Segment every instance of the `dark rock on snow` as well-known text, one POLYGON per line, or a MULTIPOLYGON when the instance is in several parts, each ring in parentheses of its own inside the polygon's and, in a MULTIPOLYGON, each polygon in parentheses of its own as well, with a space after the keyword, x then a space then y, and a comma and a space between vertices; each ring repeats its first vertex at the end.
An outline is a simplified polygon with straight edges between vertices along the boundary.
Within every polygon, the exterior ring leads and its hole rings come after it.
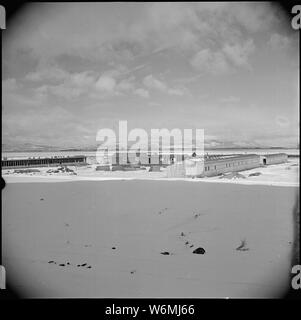
POLYGON ((205 252, 206 252, 204 248, 200 247, 196 249, 192 252, 195 254, 205 254, 205 252))

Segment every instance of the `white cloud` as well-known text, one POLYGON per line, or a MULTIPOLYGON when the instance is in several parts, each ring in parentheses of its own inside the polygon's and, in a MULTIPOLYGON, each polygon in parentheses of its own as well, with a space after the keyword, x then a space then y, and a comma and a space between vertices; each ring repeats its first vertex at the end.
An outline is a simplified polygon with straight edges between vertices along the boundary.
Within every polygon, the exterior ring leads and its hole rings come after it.
POLYGON ((212 56, 212 54, 210 50, 208 49, 202 49, 194 56, 191 62, 192 65, 198 69, 202 69, 207 66, 212 56))
MULTIPOLYGON (((292 32, 284 28, 284 24, 278 22, 271 5, 264 3, 146 3, 138 4, 106 3, 67 3, 63 4, 32 4, 11 21, 11 26, 3 38, 4 78, 12 78, 3 81, 4 109, 13 118, 17 109, 21 119, 25 109, 33 108, 38 116, 43 108, 50 108, 57 103, 72 114, 78 112, 80 121, 90 120, 94 123, 97 114, 109 122, 118 112, 142 121, 176 121, 180 124, 202 120, 204 127, 222 127, 226 121, 229 127, 236 125, 240 128, 248 127, 251 120, 255 132, 259 131, 257 121, 267 122, 274 118, 276 111, 288 117, 292 128, 291 114, 294 110, 298 94, 297 86, 292 87, 292 82, 297 81, 297 68, 287 68, 291 62, 298 66, 297 45, 292 32), (245 103, 253 99, 264 106, 254 115, 254 108, 243 108, 243 114, 229 114, 227 108, 221 108, 221 103, 238 103, 237 92, 245 103), (133 106, 142 102, 140 97, 154 99, 145 100, 144 105, 154 106, 138 113, 133 106), (277 50, 288 47, 293 54, 292 58, 277 50), (242 71, 252 66, 253 74, 246 78, 242 71), (237 77, 217 77, 232 72, 236 72, 237 77), (281 79, 277 77, 273 66, 277 66, 281 79), (174 115, 172 120, 168 118, 171 109, 174 115), (212 91, 219 92, 220 101, 212 91), (252 114, 248 114, 246 110, 252 109, 252 114), (256 43, 256 54, 252 55, 256 43), (110 107, 114 105, 114 115, 110 107), (274 96, 277 89, 277 100, 274 96), (205 106, 199 109, 196 105, 205 106), (263 115, 265 109, 268 116, 263 115), (214 78, 207 76, 213 74, 214 78)), ((280 118, 273 125, 282 128, 286 122, 280 118)), ((278 8, 277 16, 281 17, 282 13, 278 8)), ((262 132, 266 131, 265 123, 262 132)))
POLYGON ((230 97, 221 98, 219 101, 223 103, 236 103, 240 102, 240 98, 235 96, 228 96, 230 97))
MULTIPOLYGON (((4 56, 20 47, 29 49, 37 57, 49 58, 65 54, 75 55, 97 61, 103 60, 114 61, 131 61, 138 55, 162 46, 174 47, 191 51, 202 45, 209 38, 214 41, 225 40, 230 41, 230 34, 234 37, 240 36, 242 28, 250 32, 256 32, 262 30, 276 20, 277 14, 271 5, 264 3, 162 3, 128 4, 81 3, 51 4, 30 4, 13 22, 11 29, 14 35, 5 46, 4 56)), ((34 80, 39 79, 39 75, 31 73, 28 77, 34 80)))
POLYGON ((66 99, 70 99, 77 98, 82 94, 84 93, 84 90, 82 88, 70 87, 62 85, 57 85, 59 86, 49 86, 48 88, 51 93, 55 95, 66 99))
POLYGON ((143 84, 148 88, 150 89, 154 89, 159 91, 170 95, 183 96, 187 91, 187 89, 183 87, 181 88, 174 88, 170 87, 165 83, 161 80, 158 79, 151 74, 151 75, 146 76, 143 80, 143 84))
POLYGON ((282 49, 289 48, 290 44, 291 46, 291 41, 288 37, 281 35, 277 33, 273 33, 270 38, 268 42, 268 45, 271 49, 276 50, 282 49))
POLYGON ((185 94, 184 90, 177 88, 171 88, 167 90, 168 94, 173 95, 179 96, 183 96, 185 94))
POLYGON ((113 92, 115 87, 116 87, 116 82, 114 78, 109 76, 105 76, 104 75, 100 76, 95 85, 98 90, 102 91, 113 92))
POLYGON ((255 47, 252 39, 251 39, 243 43, 227 44, 223 46, 222 50, 218 51, 214 51, 209 48, 203 49, 196 53, 191 60, 191 65, 197 69, 197 70, 214 74, 221 74, 232 71, 236 67, 249 67, 248 59, 250 55, 254 50, 255 47))
POLYGON ((17 89, 17 83, 15 78, 9 78, 11 79, 2 80, 2 92, 4 93, 10 91, 15 91, 13 90, 17 89))
POLYGON ((160 91, 165 91, 167 90, 167 86, 163 82, 156 78, 152 75, 151 74, 147 76, 143 79, 143 81, 144 85, 149 88, 152 89, 156 89, 160 91))
POLYGON ((255 48, 254 43, 252 39, 251 39, 241 44, 240 43, 232 44, 234 45, 227 44, 223 47, 223 51, 229 60, 236 66, 248 66, 248 59, 250 55, 254 50, 255 48))
POLYGON ((125 65, 121 64, 116 65, 112 63, 114 67, 103 72, 103 76, 106 76, 111 77, 115 79, 120 78, 121 76, 126 74, 130 72, 130 71, 125 65))
POLYGON ((195 55, 192 59, 191 61, 191 65, 197 69, 199 71, 208 72, 214 74, 222 74, 227 72, 231 69, 226 59, 225 55, 221 52, 212 52, 212 50, 208 49, 203 49, 196 53, 195 55))
POLYGON ((254 33, 260 31, 265 30, 270 27, 274 23, 279 23, 279 16, 277 13, 277 8, 271 4, 267 2, 257 3, 251 3, 245 2, 247 3, 229 3, 228 6, 229 13, 232 17, 232 19, 236 21, 239 25, 243 27, 248 31, 254 33))
POLYGON ((135 83, 134 85, 135 77, 132 76, 132 77, 127 78, 120 81, 117 85, 117 90, 124 92, 126 92, 133 91, 135 88, 135 83))
POLYGON ((87 72, 84 72, 80 73, 75 73, 70 75, 69 80, 70 84, 75 86, 82 87, 91 86, 95 81, 95 79, 92 73, 87 72))
POLYGON ((55 66, 46 65, 48 66, 43 66, 39 67, 37 71, 29 72, 25 77, 25 79, 28 80, 35 82, 43 81, 47 80, 60 81, 66 79, 69 75, 67 72, 55 66))
POLYGON ((90 71, 70 73, 65 70, 54 65, 47 64, 38 66, 36 71, 27 73, 24 78, 26 81, 35 82, 35 85, 42 83, 43 84, 35 88, 34 93, 35 98, 39 100, 46 99, 49 94, 56 96, 61 98, 68 99, 76 98, 85 93, 86 93, 94 86, 96 77, 95 73, 90 71))
POLYGON ((149 104, 150 107, 161 107, 162 105, 160 103, 152 101, 150 101, 149 104))
MULTIPOLYGON (((60 74, 64 74, 64 76, 59 83, 55 84, 44 84, 34 89, 34 94, 35 98, 40 99, 46 99, 49 94, 66 99, 71 99, 76 98, 85 93, 88 93, 94 87, 95 81, 95 76, 91 72, 73 73, 69 73, 63 70, 59 69, 56 70, 61 71, 60 74)), ((48 80, 54 80, 50 75, 48 80)))
POLYGON ((146 90, 142 88, 139 88, 135 90, 134 93, 139 96, 145 98, 149 98, 149 92, 146 90))

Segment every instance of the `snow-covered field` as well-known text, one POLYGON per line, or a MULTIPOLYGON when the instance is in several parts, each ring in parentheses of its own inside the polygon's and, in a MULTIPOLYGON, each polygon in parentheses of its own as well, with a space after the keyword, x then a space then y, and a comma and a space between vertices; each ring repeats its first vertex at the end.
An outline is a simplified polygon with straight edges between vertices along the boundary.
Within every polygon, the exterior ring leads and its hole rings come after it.
POLYGON ((8 183, 3 191, 2 212, 3 234, 3 264, 6 268, 9 283, 24 296, 31 297, 273 297, 281 295, 290 283, 290 265, 294 238, 293 229, 293 212, 297 199, 298 187, 286 186, 246 185, 234 183, 178 181, 156 180, 79 181, 79 176, 65 177, 76 181, 55 180, 51 178, 19 177, 7 176, 8 183), (205 254, 194 254, 193 250, 200 247, 205 250, 205 254), (44 183, 49 181, 62 181, 59 183, 44 183), (16 179, 21 179, 24 183, 18 183, 16 179), (34 178, 37 183, 30 183, 34 178))
MULTIPOLYGON (((68 173, 47 173, 48 169, 56 170, 56 167, 50 167, 35 168, 40 172, 26 173, 14 173, 14 169, 10 169, 2 170, 2 175, 6 182, 38 182, 45 181, 49 182, 68 181, 97 180, 144 179, 162 179, 167 180, 165 168, 161 168, 161 172, 148 172, 148 167, 146 170, 128 171, 116 171, 112 172, 100 171, 96 171, 95 169, 97 165, 90 165, 81 167, 67 166, 77 174, 75 175, 68 173)), ((290 158, 287 163, 267 166, 241 172, 245 177, 245 179, 221 179, 220 177, 216 177, 193 179, 188 178, 186 179, 181 178, 175 180, 185 180, 197 182, 201 181, 212 182, 212 181, 219 182, 249 184, 263 184, 270 185, 293 186, 299 186, 298 176, 299 178, 299 158, 290 158), (261 173, 257 176, 248 176, 255 173, 261 173)), ((172 181, 176 179, 168 179, 172 181)))

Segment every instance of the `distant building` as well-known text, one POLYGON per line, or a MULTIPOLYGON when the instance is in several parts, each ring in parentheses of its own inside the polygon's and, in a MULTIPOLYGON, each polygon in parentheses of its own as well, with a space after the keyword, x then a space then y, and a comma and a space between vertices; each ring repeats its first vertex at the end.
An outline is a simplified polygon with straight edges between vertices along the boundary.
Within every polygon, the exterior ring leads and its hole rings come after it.
POLYGON ((185 166, 184 162, 180 162, 173 164, 167 167, 166 171, 167 175, 167 178, 181 178, 186 176, 185 166))
POLYGON ((275 154, 268 154, 261 156, 261 163, 264 165, 278 164, 287 162, 288 158, 288 155, 284 153, 279 153, 275 154))
POLYGON ((225 156, 221 156, 217 157, 213 156, 209 156, 205 157, 204 166, 204 170, 202 176, 214 176, 225 173, 230 172, 235 172, 252 169, 261 166, 260 160, 260 156, 255 154, 240 154, 242 155, 225 156))
POLYGON ((3 160, 1 161, 1 165, 2 169, 26 167, 39 167, 50 166, 67 165, 71 165, 86 164, 86 156, 82 156, 81 155, 77 156, 73 156, 61 157, 60 156, 44 158, 37 158, 15 159, 9 159, 3 160))
POLYGON ((107 156, 107 163, 115 165, 139 164, 143 166, 155 166, 157 165, 162 166, 166 166, 178 162, 183 161, 188 155, 163 152, 139 151, 118 151, 111 154, 107 156))
POLYGON ((192 157, 183 161, 171 165, 167 167, 167 177, 208 177, 231 172, 237 172, 251 169, 259 167, 263 165, 276 164, 287 162, 287 155, 283 153, 281 154, 272 154, 261 156, 254 154, 221 155, 207 155, 202 158, 192 157))
POLYGON ((185 160, 184 165, 185 163, 185 171, 184 173, 186 177, 197 177, 203 174, 204 168, 204 161, 195 157, 191 158, 193 159, 189 159, 185 160))

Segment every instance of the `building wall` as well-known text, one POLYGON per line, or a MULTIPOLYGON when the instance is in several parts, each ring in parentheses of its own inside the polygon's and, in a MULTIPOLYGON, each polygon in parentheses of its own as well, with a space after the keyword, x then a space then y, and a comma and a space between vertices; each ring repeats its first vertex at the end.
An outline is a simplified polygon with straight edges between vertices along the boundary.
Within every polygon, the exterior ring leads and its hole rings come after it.
POLYGON ((68 157, 64 158, 44 158, 38 159, 40 158, 30 159, 18 159, 2 160, 1 164, 2 168, 17 168, 40 167, 49 166, 68 165, 72 165, 80 163, 82 164, 86 162, 86 157, 68 157))
MULTIPOLYGON (((182 162, 186 157, 187 159, 187 155, 181 154, 157 154, 149 152, 139 152, 139 156, 136 152, 128 152, 128 157, 127 159, 129 164, 130 161, 138 164, 139 163, 143 166, 149 166, 156 165, 165 166, 170 165, 177 162, 182 162), (131 154, 135 156, 134 157, 129 155, 131 154)), ((101 164, 119 164, 123 165, 127 163, 118 163, 119 159, 121 159, 121 155, 117 153, 112 153, 114 154, 107 155, 106 162, 103 156, 103 158, 101 162, 99 162, 101 164)), ((98 163, 96 160, 95 163, 98 163)))
POLYGON ((171 165, 167 167, 166 171, 167 175, 167 178, 184 178, 185 176, 185 167, 184 162, 178 162, 176 163, 171 165))
POLYGON ((215 159, 205 159, 203 164, 199 159, 191 160, 193 159, 187 160, 183 162, 179 162, 167 167, 167 177, 208 177, 230 172, 236 172, 256 168, 261 166, 260 157, 259 155, 243 155, 234 157, 215 159))
POLYGON ((203 161, 199 159, 188 159, 184 161, 185 165, 185 173, 186 177, 196 177, 202 175, 204 170, 204 161, 203 161))
POLYGON ((288 158, 287 154, 283 153, 280 153, 276 154, 268 154, 263 156, 262 159, 262 164, 270 165, 273 164, 278 164, 287 162, 288 158), (265 159, 265 164, 264 162, 265 159))
POLYGON ((260 167, 261 164, 259 155, 250 155, 246 156, 236 157, 230 158, 211 160, 205 160, 204 167, 203 176, 209 177, 210 176, 214 176, 225 173, 232 172, 236 172, 250 169, 260 167))

